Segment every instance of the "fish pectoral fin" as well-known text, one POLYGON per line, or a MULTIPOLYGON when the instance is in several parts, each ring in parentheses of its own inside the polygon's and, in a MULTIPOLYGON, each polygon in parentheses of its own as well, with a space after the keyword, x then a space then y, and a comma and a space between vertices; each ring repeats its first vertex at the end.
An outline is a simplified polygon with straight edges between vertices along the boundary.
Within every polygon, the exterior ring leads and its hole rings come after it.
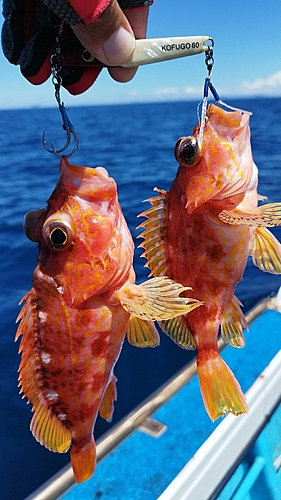
POLYGON ((183 317, 181 316, 167 320, 162 321, 158 321, 158 323, 163 332, 167 334, 176 344, 185 349, 191 349, 189 350, 195 349, 195 342, 194 338, 192 334, 189 330, 183 317))
POLYGON ((242 347, 245 345, 245 341, 242 329, 244 328, 248 330, 248 324, 246 319, 240 308, 241 303, 234 295, 233 298, 230 300, 224 313, 221 325, 221 335, 225 343, 231 345, 235 347, 242 347))
POLYGON ((249 412, 245 396, 242 392, 239 384, 232 372, 216 350, 202 351, 198 352, 197 359, 197 367, 201 392, 205 407, 208 414, 212 421, 216 420, 219 417, 231 413, 238 415, 249 412))
POLYGON ((264 228, 257 228, 251 242, 250 253, 253 262, 260 270, 274 274, 281 274, 281 244, 268 229, 264 228))
POLYGON ((133 345, 139 347, 154 347, 160 344, 160 340, 159 334, 152 321, 143 320, 135 316, 131 315, 129 321, 127 335, 128 342, 133 345))
POLYGON ((236 209, 232 211, 223 210, 218 216, 220 220, 228 224, 235 225, 244 225, 254 227, 272 227, 281 225, 281 203, 271 203, 264 205, 260 206, 254 209, 249 209, 246 211, 236 209))
POLYGON ((99 413, 101 417, 108 421, 111 421, 113 415, 114 409, 114 401, 116 401, 117 397, 117 392, 116 385, 117 379, 115 375, 113 375, 107 387, 105 392, 100 406, 99 413))
POLYGON ((178 296, 183 292, 191 289, 181 285, 166 277, 153 278, 139 285, 128 283, 115 293, 119 299, 124 309, 134 316, 149 321, 159 321, 169 319, 180 315, 184 315, 203 304, 203 303, 193 298, 182 297, 178 296))
POLYGON ((38 403, 33 406, 34 414, 30 426, 30 430, 37 441, 48 449, 55 452, 63 453, 67 452, 71 444, 71 433, 69 429, 65 427, 63 423, 59 420, 58 416, 54 415, 51 410, 44 401, 44 399, 38 397, 38 403))

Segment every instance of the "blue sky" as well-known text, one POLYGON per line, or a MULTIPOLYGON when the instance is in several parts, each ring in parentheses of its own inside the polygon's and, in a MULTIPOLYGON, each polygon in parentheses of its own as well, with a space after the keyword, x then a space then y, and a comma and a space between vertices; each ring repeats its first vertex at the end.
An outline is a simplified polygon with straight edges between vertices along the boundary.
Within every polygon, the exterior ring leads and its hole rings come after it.
MULTIPOLYGON (((281 96, 281 62, 280 47, 281 25, 281 0, 231 0, 196 1, 186 0, 156 0, 150 11, 148 37, 203 35, 211 35, 215 42, 214 54, 215 62, 212 81, 222 98, 228 97, 264 95, 269 96, 281 96)), ((94 85, 86 92, 80 96, 70 96, 66 91, 62 91, 62 98, 67 106, 102 104, 196 99, 201 97, 203 81, 206 75, 204 55, 200 55, 141 67, 132 81, 126 84, 115 83, 104 69, 94 85)), ((0 57, 1 76, 0 81, 0 109, 38 107, 47 107, 55 105, 52 85, 50 79, 41 86, 33 86, 22 77, 18 67, 10 65, 1 52, 0 57)))

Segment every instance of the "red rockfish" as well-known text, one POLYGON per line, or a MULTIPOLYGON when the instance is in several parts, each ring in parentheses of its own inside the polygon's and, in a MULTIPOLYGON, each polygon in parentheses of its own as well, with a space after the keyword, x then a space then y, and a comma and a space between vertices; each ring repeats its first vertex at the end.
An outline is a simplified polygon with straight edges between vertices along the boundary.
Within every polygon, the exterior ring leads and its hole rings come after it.
POLYGON ((139 215, 148 219, 139 226, 146 230, 139 236, 145 239, 141 245, 145 250, 144 255, 153 276, 166 276, 192 288, 191 296, 203 302, 203 306, 177 318, 160 322, 161 328, 179 345, 188 349, 196 347, 199 382, 206 410, 212 420, 231 412, 236 415, 247 412, 247 403, 238 383, 218 352, 217 339, 220 327, 223 339, 232 346, 240 347, 244 346, 243 328, 247 328, 247 323, 234 294, 235 286, 242 278, 249 254, 261 270, 277 274, 281 273, 281 245, 264 226, 281 225, 281 203, 269 204, 258 207, 257 182, 257 168, 253 161, 250 144, 249 113, 238 110, 229 112, 211 103, 208 109, 203 135, 198 124, 194 129, 192 136, 179 139, 175 148, 175 156, 179 163, 178 172, 169 192, 155 189, 159 195, 149 200, 153 207, 139 215))
POLYGON ((24 298, 25 302, 18 319, 21 320, 17 333, 17 338, 22 334, 20 349, 22 353, 19 380, 22 392, 32 404, 34 415, 31 422, 31 431, 36 439, 52 451, 65 452, 72 445, 70 454, 75 477, 78 483, 87 479, 94 473, 96 452, 92 432, 98 412, 106 419, 111 419, 116 391, 113 369, 120 353, 126 332, 131 343, 140 346, 154 346, 158 344, 158 333, 152 320, 164 320, 189 311, 202 304, 196 300, 178 296, 187 289, 167 278, 152 279, 140 285, 135 285, 135 274, 132 266, 134 247, 132 239, 118 201, 116 184, 103 167, 93 168, 71 165, 64 156, 60 164, 60 179, 45 208, 27 213, 25 221, 25 232, 32 241, 39 242, 39 260, 33 276, 32 288, 24 298))

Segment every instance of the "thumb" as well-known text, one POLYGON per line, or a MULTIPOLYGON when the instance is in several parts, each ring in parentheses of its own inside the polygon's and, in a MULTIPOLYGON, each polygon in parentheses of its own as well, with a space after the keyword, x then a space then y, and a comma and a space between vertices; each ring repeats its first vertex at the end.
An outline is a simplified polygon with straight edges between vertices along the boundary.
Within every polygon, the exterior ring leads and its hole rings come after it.
POLYGON ((116 66, 123 64, 130 59, 135 47, 135 38, 131 27, 126 17, 119 6, 116 0, 111 0, 110 4, 100 16, 98 21, 91 24, 78 24, 72 27, 75 34, 82 44, 93 56, 101 61, 105 64, 116 66))

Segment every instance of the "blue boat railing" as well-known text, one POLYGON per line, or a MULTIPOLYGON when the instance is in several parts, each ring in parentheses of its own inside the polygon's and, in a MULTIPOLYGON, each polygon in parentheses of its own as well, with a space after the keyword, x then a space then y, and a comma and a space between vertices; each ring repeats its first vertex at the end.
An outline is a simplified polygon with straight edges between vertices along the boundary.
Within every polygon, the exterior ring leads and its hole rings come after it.
MULTIPOLYGON (((272 450, 268 449, 268 440, 263 434, 269 421, 274 418, 274 414, 281 400, 281 350, 270 363, 247 392, 247 399, 250 413, 240 416, 238 421, 234 415, 228 415, 213 432, 195 454, 185 467, 157 500, 189 500, 193 499, 208 500, 259 500, 265 496, 250 496, 251 491, 262 471, 266 475, 271 474, 272 469, 272 450)), ((275 478, 269 478, 268 484, 272 486, 267 492, 266 500, 280 500, 281 484, 281 477, 275 474, 275 478)), ((270 421, 270 431, 281 442, 281 429, 279 425, 279 434, 276 428, 280 422, 281 410, 279 407, 276 416, 276 424, 270 421)))

